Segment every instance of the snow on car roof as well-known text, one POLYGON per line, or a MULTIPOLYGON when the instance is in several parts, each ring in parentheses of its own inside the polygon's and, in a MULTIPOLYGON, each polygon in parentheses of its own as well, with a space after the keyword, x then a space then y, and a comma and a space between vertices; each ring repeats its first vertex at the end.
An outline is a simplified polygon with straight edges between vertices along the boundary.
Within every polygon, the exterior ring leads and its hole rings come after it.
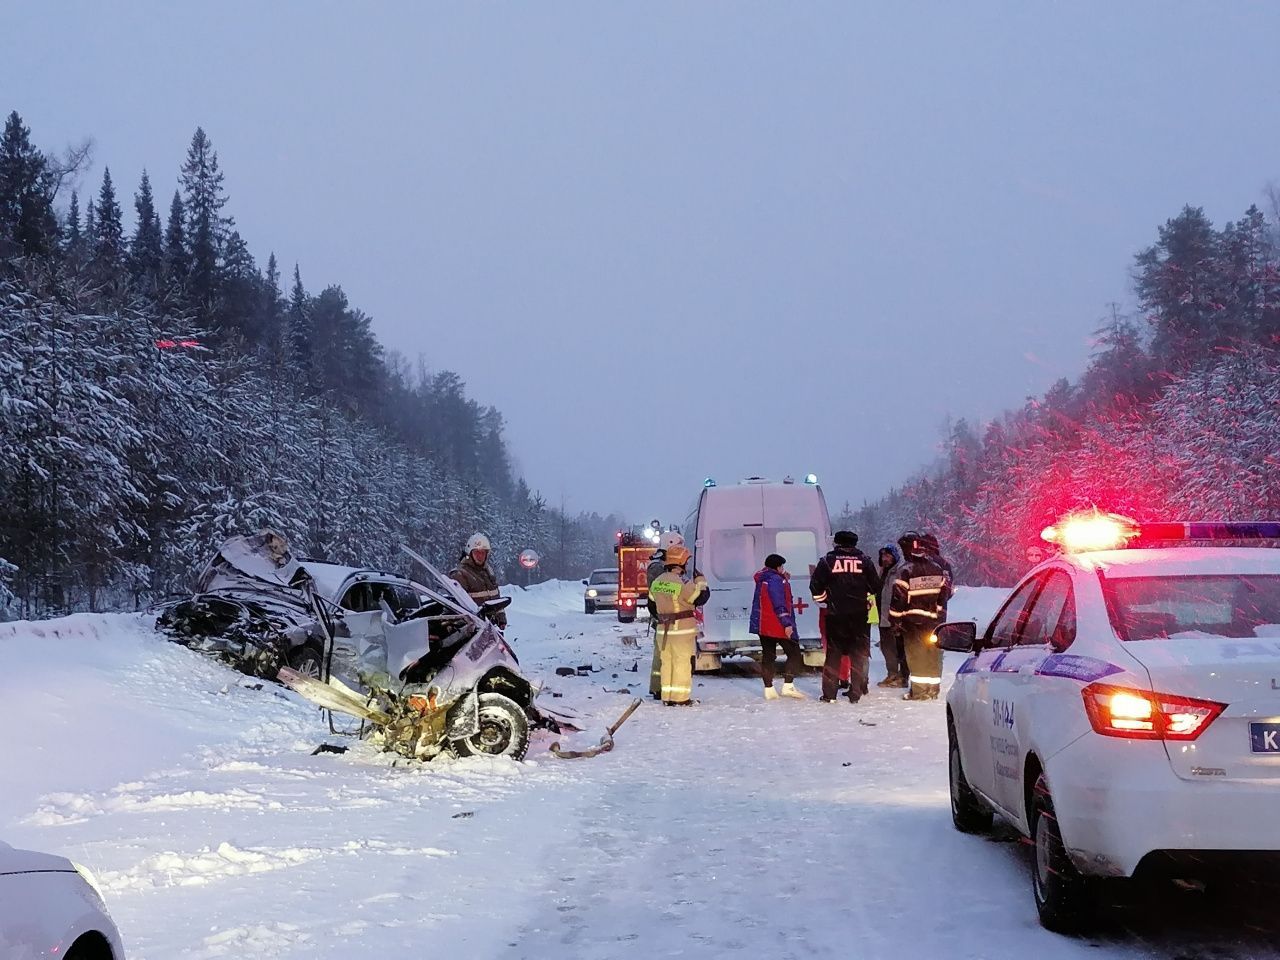
POLYGON ((1072 555, 1066 554, 1061 558, 1083 570, 1100 571, 1111 577, 1183 576, 1198 574, 1265 574, 1280 575, 1280 549, 1269 547, 1178 546, 1162 548, 1139 548, 1091 552, 1072 555))

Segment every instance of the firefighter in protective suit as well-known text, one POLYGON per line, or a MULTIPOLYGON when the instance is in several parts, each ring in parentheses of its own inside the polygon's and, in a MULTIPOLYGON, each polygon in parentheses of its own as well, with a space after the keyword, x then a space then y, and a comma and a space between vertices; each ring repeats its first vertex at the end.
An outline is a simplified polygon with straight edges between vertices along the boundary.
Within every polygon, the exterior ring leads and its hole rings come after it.
MULTIPOLYGON (((661 699, 661 656, 657 609, 651 595, 647 600, 647 606, 650 619, 650 627, 653 632, 653 649, 649 687, 651 696, 655 699, 661 699)), ((646 584, 653 584, 665 571, 665 553, 671 546, 684 545, 682 534, 670 530, 661 535, 658 548, 651 557, 646 570, 646 584)))
MULTIPOLYGON (((649 597, 647 604, 653 636, 653 653, 651 662, 650 685, 650 693, 654 700, 662 699, 660 632, 657 609, 653 600, 649 597)), ((674 546, 684 546, 684 539, 678 531, 666 531, 661 536, 658 549, 653 555, 647 567, 646 576, 646 584, 656 581, 665 571, 665 563, 666 551, 674 546)), ((710 595, 709 588, 704 588, 694 602, 695 607, 703 606, 709 599, 710 595)))
POLYGON ((941 613, 950 597, 951 587, 944 568, 930 556, 923 537, 915 533, 907 533, 899 541, 904 558, 893 584, 890 618, 901 626, 909 675, 909 688, 903 700, 936 700, 941 688, 943 655, 934 638, 934 630, 940 624, 941 613))
MULTIPOLYGON (((457 582, 479 606, 490 600, 497 599, 500 595, 496 578, 487 563, 491 548, 490 540, 483 533, 476 533, 467 542, 464 554, 455 568, 449 572, 449 577, 457 582)), ((492 620, 501 629, 506 629, 507 623, 505 611, 499 611, 492 620)))
POLYGON ((655 606, 660 656, 661 699, 668 706, 691 704, 693 662, 696 652, 697 626, 695 615, 696 600, 707 587, 705 579, 699 574, 686 583, 682 577, 690 559, 690 552, 682 545, 674 545, 666 550, 663 574, 649 584, 649 598, 655 606))

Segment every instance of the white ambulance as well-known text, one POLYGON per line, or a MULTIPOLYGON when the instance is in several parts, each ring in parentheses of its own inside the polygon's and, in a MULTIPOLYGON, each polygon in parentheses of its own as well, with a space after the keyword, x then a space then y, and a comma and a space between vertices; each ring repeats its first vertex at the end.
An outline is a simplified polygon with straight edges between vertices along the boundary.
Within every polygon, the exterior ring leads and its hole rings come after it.
POLYGON ((798 637, 807 665, 820 665, 823 659, 817 608, 810 597, 809 578, 816 563, 831 547, 830 517, 817 477, 811 474, 799 483, 790 478, 778 482, 752 476, 733 486, 721 486, 708 478, 684 527, 685 544, 693 551, 693 567, 706 577, 711 593, 709 601, 699 609, 700 623, 695 670, 717 670, 723 657, 745 655, 759 651, 759 639, 748 631, 755 584, 753 578, 771 552, 784 556, 791 578, 798 637))

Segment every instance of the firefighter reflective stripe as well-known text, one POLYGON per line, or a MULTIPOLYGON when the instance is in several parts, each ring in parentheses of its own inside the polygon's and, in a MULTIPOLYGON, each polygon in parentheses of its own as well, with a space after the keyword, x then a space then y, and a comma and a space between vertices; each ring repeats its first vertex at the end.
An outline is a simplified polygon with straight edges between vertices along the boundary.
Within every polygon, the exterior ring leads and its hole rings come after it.
POLYGON ((940 614, 936 611, 915 608, 911 608, 906 610, 890 610, 889 614, 890 618, 921 617, 932 619, 937 619, 940 614))
POLYGON ((930 576, 910 579, 907 583, 907 595, 909 600, 916 597, 931 596, 936 596, 942 592, 945 584, 945 576, 930 576))
POLYGON ((828 597, 828 595, 825 591, 821 593, 813 595, 813 600, 818 603, 822 603, 826 601, 828 597))
POLYGON ((474 600, 479 601, 497 598, 501 595, 498 589, 478 591, 469 592, 469 596, 474 600))
POLYGON ((911 683, 925 685, 939 685, 943 682, 941 677, 924 677, 911 674, 909 680, 911 683))

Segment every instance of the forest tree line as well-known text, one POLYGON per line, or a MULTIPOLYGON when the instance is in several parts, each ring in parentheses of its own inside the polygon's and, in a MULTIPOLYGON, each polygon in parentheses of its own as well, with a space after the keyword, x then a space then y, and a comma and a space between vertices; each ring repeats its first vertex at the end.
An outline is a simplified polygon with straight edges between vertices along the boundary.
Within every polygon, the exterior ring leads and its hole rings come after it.
POLYGON ((1138 519, 1251 520, 1280 517, 1280 233, 1275 222, 1252 205, 1240 219, 1217 229, 1199 208, 1188 206, 1159 229, 1156 241, 1136 256, 1133 275, 1138 312, 1128 316, 1115 307, 1095 335, 1096 352, 1078 380, 1059 379, 1046 393, 978 428, 962 419, 950 426, 938 461, 883 498, 854 511, 846 507, 840 521, 863 533, 863 543, 890 543, 908 529, 936 532, 963 583, 1008 585, 1029 568, 1044 546, 1039 533, 1067 511, 1095 507, 1138 519))
POLYGON ((87 198, 76 189, 90 161, 87 145, 57 155, 40 150, 17 112, 8 116, 0 142, 0 617, 141 606, 187 589, 194 573, 225 538, 273 526, 303 555, 403 571, 402 542, 443 564, 452 564, 469 534, 484 530, 494 542, 492 561, 502 579, 523 578, 515 557, 529 547, 544 558, 534 578, 577 577, 609 559, 618 517, 566 516, 528 487, 512 467, 500 411, 469 398, 461 377, 384 351, 368 317, 335 285, 309 291, 298 265, 283 269, 273 252, 260 267, 230 214, 218 156, 203 129, 195 130, 167 206, 144 170, 129 203, 107 167, 87 198))

